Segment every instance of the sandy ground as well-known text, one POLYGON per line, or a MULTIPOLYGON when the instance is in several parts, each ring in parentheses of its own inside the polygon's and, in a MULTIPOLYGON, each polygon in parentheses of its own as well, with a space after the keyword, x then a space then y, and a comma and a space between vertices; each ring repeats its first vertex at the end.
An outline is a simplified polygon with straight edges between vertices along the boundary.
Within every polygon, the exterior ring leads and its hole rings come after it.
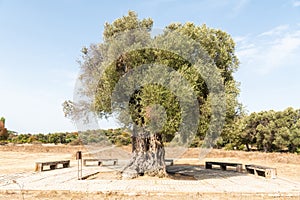
POLYGON ((77 147, 57 145, 15 145, 13 146, 0 146, 0 155, 1 153, 0 161, 1 165, 0 166, 0 174, 12 174, 26 172, 32 172, 35 168, 35 162, 57 160, 71 160, 74 162, 76 151, 85 149, 82 147, 77 147))
MULTIPOLYGON (((195 199, 279 199, 300 199, 300 156, 295 154, 279 153, 268 153, 213 150, 203 159, 199 160, 199 149, 189 149, 178 158, 174 160, 174 166, 168 167, 168 170, 174 172, 172 176, 163 179, 147 177, 143 177, 133 180, 118 180, 116 173, 130 157, 130 147, 116 148, 101 152, 99 156, 106 158, 116 158, 120 159, 119 165, 115 167, 84 167, 84 174, 99 173, 83 181, 77 181, 77 162, 75 159, 75 153, 79 150, 83 151, 84 157, 90 157, 90 149, 78 146, 50 145, 21 145, 17 146, 0 146, 0 199, 97 199, 180 199, 184 198, 195 199), (261 177, 256 177, 252 175, 242 174, 233 171, 209 170, 204 169, 203 165, 207 160, 212 161, 239 162, 245 164, 257 164, 267 166, 271 166, 277 168, 278 178, 269 180, 261 177), (35 162, 41 161, 62 160, 66 159, 71 160, 71 168, 53 170, 37 173, 34 172, 35 162), (175 176, 179 173, 190 175, 188 176, 175 176)), ((167 153, 167 157, 171 158, 173 154, 167 153)))
POLYGON ((213 150, 201 161, 192 158, 197 158, 198 152, 196 149, 189 149, 183 156, 181 160, 176 163, 186 163, 185 159, 192 163, 204 164, 206 160, 207 161, 214 161, 235 162, 244 164, 253 164, 267 166, 272 167, 277 169, 277 173, 279 177, 290 179, 297 181, 300 181, 300 155, 289 153, 271 153, 253 152, 235 151, 213 150))

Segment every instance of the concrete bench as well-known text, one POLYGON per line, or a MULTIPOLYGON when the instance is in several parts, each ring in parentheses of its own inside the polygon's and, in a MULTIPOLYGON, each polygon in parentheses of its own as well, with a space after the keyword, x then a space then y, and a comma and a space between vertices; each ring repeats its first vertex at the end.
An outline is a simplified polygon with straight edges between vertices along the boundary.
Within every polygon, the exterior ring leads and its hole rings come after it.
POLYGON ((251 174, 253 174, 257 176, 262 176, 268 178, 276 178, 277 174, 277 172, 276 168, 267 167, 265 166, 254 165, 250 164, 252 165, 245 165, 246 171, 251 174))
POLYGON ((171 166, 173 165, 173 159, 165 159, 165 163, 171 166))
POLYGON ((96 161, 98 166, 102 166, 103 164, 103 162, 112 162, 112 165, 117 165, 118 163, 118 159, 103 159, 92 158, 88 159, 83 159, 83 162, 84 166, 87 166, 87 162, 93 162, 95 163, 96 161))
POLYGON ((52 170, 61 168, 65 168, 70 167, 70 160, 63 160, 61 161, 57 161, 41 162, 36 162, 35 165, 35 171, 45 171, 44 167, 47 166, 49 166, 49 169, 47 170, 52 170))
POLYGON ((238 172, 242 172, 242 164, 240 163, 235 163, 219 162, 213 162, 209 161, 205 163, 205 168, 208 169, 212 169, 212 166, 215 165, 219 165, 221 169, 222 170, 226 170, 227 168, 227 166, 234 167, 236 167, 236 171, 238 172))

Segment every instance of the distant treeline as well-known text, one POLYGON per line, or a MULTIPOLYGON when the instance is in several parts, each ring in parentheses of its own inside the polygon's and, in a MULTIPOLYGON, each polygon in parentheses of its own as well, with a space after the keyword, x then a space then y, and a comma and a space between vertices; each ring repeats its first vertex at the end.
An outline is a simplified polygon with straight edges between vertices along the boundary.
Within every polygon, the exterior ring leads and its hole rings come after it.
POLYGON ((0 140, 3 142, 7 142, 20 144, 25 143, 46 143, 63 144, 67 144, 76 145, 83 144, 98 143, 104 140, 116 145, 128 145, 131 141, 130 134, 119 129, 109 129, 107 130, 88 130, 84 132, 63 132, 43 134, 42 133, 36 134, 29 134, 31 133, 23 134, 19 134, 12 131, 8 131, 8 135, 4 136, 0 136, 0 140))
POLYGON ((19 134, 15 132, 9 131, 8 130, 8 134, 7 138, 2 138, 1 137, 2 141, 20 144, 25 143, 52 143, 59 144, 57 143, 66 144, 71 143, 77 140, 78 140, 78 133, 76 132, 65 132, 55 133, 41 134, 43 133, 35 134, 29 134, 31 133, 23 134, 25 133, 19 134))
MULTIPOLYGON (((238 116, 231 125, 224 127, 223 132, 216 145, 217 148, 244 150, 255 150, 267 152, 280 151, 300 153, 300 109, 287 108, 285 111, 272 111, 255 112, 248 115, 238 116)), ((131 134, 121 129, 110 129, 106 130, 90 130, 83 132, 66 132, 43 134, 18 134, 9 130, 7 135, 0 135, 0 140, 3 142, 22 143, 40 143, 69 144, 74 145, 107 142, 116 145, 127 145, 131 143, 131 134)), ((191 145, 191 147, 197 147, 202 145, 203 138, 197 137, 191 145)))

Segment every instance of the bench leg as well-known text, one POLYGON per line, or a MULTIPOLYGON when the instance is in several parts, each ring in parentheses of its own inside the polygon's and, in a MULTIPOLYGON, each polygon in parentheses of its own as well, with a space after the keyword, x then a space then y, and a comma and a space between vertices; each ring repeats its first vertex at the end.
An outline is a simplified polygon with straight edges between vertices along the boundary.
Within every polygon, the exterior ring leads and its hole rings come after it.
POLYGON ((254 170, 254 175, 257 176, 258 176, 257 170, 255 168, 254 170))
POLYGON ((252 169, 246 168, 247 173, 254 174, 256 173, 254 171, 256 170, 252 169))
POLYGON ((236 170, 238 172, 242 172, 242 165, 237 165, 236 170))
POLYGON ((41 172, 42 170, 41 164, 36 164, 35 169, 36 173, 37 171, 41 172))
POLYGON ((208 169, 212 169, 212 164, 211 163, 207 163, 206 161, 205 168, 208 169))
POLYGON ((98 161, 98 166, 102 166, 102 161, 98 161))
POLYGON ((277 172, 276 174, 276 170, 272 169, 266 169, 265 172, 265 177, 269 179, 272 178, 276 178, 277 172))
POLYGON ((69 163, 65 163, 64 165, 63 163, 63 168, 68 168, 69 167, 69 163))
POLYGON ((277 171, 278 170, 275 169, 271 170, 271 178, 277 178, 277 171))
POLYGON ((226 169, 226 165, 220 165, 221 169, 221 170, 225 171, 226 169))
POLYGON ((56 165, 50 165, 50 170, 52 170, 56 169, 56 165))
POLYGON ((265 177, 267 178, 271 178, 271 171, 267 169, 265 171, 265 177))

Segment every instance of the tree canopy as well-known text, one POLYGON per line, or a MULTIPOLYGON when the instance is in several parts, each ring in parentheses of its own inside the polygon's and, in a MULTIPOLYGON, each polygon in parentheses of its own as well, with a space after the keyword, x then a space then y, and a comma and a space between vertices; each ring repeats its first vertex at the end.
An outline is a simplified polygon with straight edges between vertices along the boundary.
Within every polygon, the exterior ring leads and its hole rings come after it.
POLYGON ((243 149, 245 144, 247 150, 256 149, 261 150, 267 152, 275 151, 279 151, 300 152, 300 110, 289 107, 283 111, 276 111, 272 110, 268 111, 264 111, 256 113, 255 112, 236 121, 234 130, 231 136, 232 144, 243 149))
MULTIPOLYGON (((140 20, 135 12, 129 11, 127 15, 120 18, 111 23, 106 23, 104 27, 103 40, 100 44, 93 44, 82 49, 83 56, 80 63, 81 71, 80 82, 81 80, 81 89, 79 93, 84 95, 89 98, 92 103, 86 108, 87 105, 75 106, 73 102, 67 100, 64 104, 64 110, 67 116, 74 118, 84 109, 92 110, 100 117, 107 117, 113 113, 113 103, 115 91, 119 81, 139 66, 147 65, 147 69, 151 69, 156 70, 155 65, 165 66, 174 70, 187 80, 197 99, 197 110, 200 114, 197 122, 198 126, 196 131, 198 139, 194 140, 194 144, 200 145, 200 139, 203 140, 212 120, 212 108, 225 103, 223 102, 213 102, 210 89, 205 79, 193 67, 194 63, 180 55, 168 50, 169 49, 182 49, 183 54, 190 58, 199 52, 191 52, 184 46, 189 44, 185 41, 178 41, 173 37, 171 33, 177 33, 185 36, 193 41, 191 45, 197 46, 206 53, 207 58, 209 62, 216 66, 221 77, 221 81, 225 91, 225 99, 226 108, 225 119, 225 127, 232 123, 241 111, 241 105, 236 98, 239 94, 238 84, 234 79, 233 74, 238 68, 239 62, 235 54, 235 44, 230 35, 221 30, 208 27, 204 24, 200 26, 190 22, 184 24, 178 23, 172 23, 165 27, 163 31, 154 37, 151 34, 153 24, 153 20, 149 18, 140 20), (166 45, 165 48, 143 48, 145 44, 149 44, 153 47, 166 45), (119 50, 124 46, 128 47, 127 51, 119 50), (117 37, 122 37, 119 42, 115 42, 117 37), (171 41, 166 42, 166 38, 171 41)), ((182 106, 176 94, 164 85, 155 83, 151 83, 138 88, 130 94, 129 105, 129 114, 135 124, 144 125, 151 123, 150 118, 146 116, 149 109, 158 108, 164 112, 165 121, 160 132, 162 133, 164 141, 170 141, 174 138, 174 134, 179 131, 180 125, 185 115, 182 111, 182 106)), ((120 112, 118 117, 122 123, 126 124, 128 121, 128 113, 125 115, 120 112)), ((149 80, 151 76, 156 76, 162 72, 158 70, 142 78, 149 80)), ((208 71, 209 79, 215 79, 214 74, 208 71)), ((138 80, 132 79, 131 83, 138 80)), ((118 107, 123 107, 119 103, 118 107)))

